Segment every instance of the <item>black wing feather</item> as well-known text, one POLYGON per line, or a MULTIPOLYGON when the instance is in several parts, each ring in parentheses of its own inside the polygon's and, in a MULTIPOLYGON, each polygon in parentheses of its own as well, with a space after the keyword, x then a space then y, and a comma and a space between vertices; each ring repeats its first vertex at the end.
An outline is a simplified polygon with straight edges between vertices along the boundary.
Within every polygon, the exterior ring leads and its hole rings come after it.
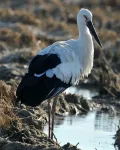
POLYGON ((48 95, 47 95, 46 99, 49 99, 54 97, 58 95, 64 91, 65 90, 67 89, 63 87, 60 87, 52 89, 48 95))
POLYGON ((43 74, 43 75, 39 77, 35 77, 34 74, 41 74, 48 70, 49 69, 55 68, 55 67, 62 62, 60 61, 59 57, 55 54, 48 55, 46 54, 44 55, 38 55, 34 57, 29 66, 28 72, 23 78, 17 89, 16 93, 18 100, 27 105, 33 106, 37 106, 38 105, 43 101, 47 99, 49 99, 55 96, 56 96, 62 92, 67 88, 71 86, 70 84, 67 84, 63 82, 54 75, 52 78, 47 77, 46 74, 43 74))
POLYGON ((33 58, 29 66, 28 72, 33 74, 37 73, 35 74, 40 74, 48 70, 49 69, 55 68, 57 65, 61 63, 60 58, 55 54, 47 54, 43 55, 38 55, 33 58))

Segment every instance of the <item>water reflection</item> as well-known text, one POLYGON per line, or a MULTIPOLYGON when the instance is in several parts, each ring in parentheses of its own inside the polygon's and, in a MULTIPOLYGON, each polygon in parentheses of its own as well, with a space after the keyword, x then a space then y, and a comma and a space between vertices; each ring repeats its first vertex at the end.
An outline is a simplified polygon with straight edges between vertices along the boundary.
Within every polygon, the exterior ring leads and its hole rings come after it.
MULTIPOLYGON (((68 142, 69 142, 75 145, 79 142, 80 144, 77 146, 80 148, 84 150, 95 150, 95 148, 98 150, 114 150, 113 143, 114 143, 114 139, 113 138, 117 129, 117 125, 119 124, 119 120, 120 116, 117 116, 113 114, 104 113, 100 111, 96 111, 94 112, 88 112, 90 113, 74 116, 68 116, 64 118, 62 117, 56 117, 55 120, 55 128, 54 133, 61 144, 62 145, 67 143, 68 142)), ((94 88, 89 89, 85 89, 77 87, 71 87, 65 92, 69 93, 81 95, 89 99, 92 99, 92 97, 98 94, 97 89, 92 89, 94 88)), ((45 128, 45 133, 47 133, 47 125, 45 128)))
POLYGON ((95 115, 95 119, 94 126, 96 130, 100 130, 108 132, 116 131, 117 129, 117 127, 119 123, 119 116, 117 116, 113 114, 104 113, 100 111, 97 111, 95 115))
POLYGON ((71 87, 69 88, 64 92, 74 94, 81 95, 86 98, 90 100, 93 98, 91 97, 98 95, 98 90, 95 88, 90 87, 88 88, 87 89, 82 87, 77 86, 75 87, 71 87))
POLYGON ((59 117, 55 116, 55 125, 58 126, 62 125, 64 122, 64 117, 59 117))
MULTIPOLYGON (((114 141, 113 137, 117 128, 117 126, 119 122, 119 116, 116 116, 98 111, 96 112, 90 112, 87 114, 80 115, 74 116, 69 116, 64 118, 60 117, 56 117, 55 122, 55 134, 59 142, 61 142, 61 146, 62 145, 68 142, 69 142, 73 144, 77 144, 78 142, 80 143, 78 147, 84 150, 95 150, 93 149, 97 148, 97 150, 114 150, 114 148, 112 144, 114 143, 114 141)), ((47 127, 45 127, 45 131, 47 134, 47 127)))
POLYGON ((90 114, 93 115, 94 115, 94 122, 93 120, 94 128, 95 130, 99 130, 103 131, 108 132, 116 131, 118 127, 120 120, 120 116, 112 115, 108 113, 105 113, 101 111, 97 111, 93 112, 84 114, 80 115, 82 114, 76 116, 74 115, 69 116, 65 118, 64 117, 60 117, 56 116, 55 121, 55 125, 58 126, 63 125, 65 120, 66 122, 67 120, 67 124, 70 125, 74 125, 76 121, 77 122, 78 122, 77 119, 82 120, 80 121, 84 120, 83 121, 87 119, 90 114))
MULTIPOLYGON (((75 115, 71 115, 66 117, 62 117, 62 116, 55 116, 55 124, 56 126, 59 126, 64 124, 64 121, 66 121, 66 119, 67 119, 67 123, 68 125, 73 125, 75 120, 79 117, 79 115, 75 116, 75 115), (77 118, 75 119, 75 118, 77 118), (67 118, 68 118, 68 119, 67 118)), ((85 119, 87 117, 87 113, 80 114, 80 118, 82 118, 85 119)))

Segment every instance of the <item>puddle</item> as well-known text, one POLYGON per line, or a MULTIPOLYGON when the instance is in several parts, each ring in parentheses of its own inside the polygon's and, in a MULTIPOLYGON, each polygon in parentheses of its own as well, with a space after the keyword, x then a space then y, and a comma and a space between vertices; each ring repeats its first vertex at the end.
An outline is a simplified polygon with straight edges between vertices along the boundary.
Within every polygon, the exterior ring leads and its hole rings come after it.
MULTIPOLYGON (((82 149, 83 150, 95 150, 95 148, 98 150, 114 150, 114 145, 113 147, 114 140, 113 138, 117 129, 117 126, 119 122, 119 116, 116 116, 105 113, 98 112, 94 111, 96 112, 89 112, 88 114, 73 116, 68 116, 64 118, 56 117, 55 122, 55 126, 54 133, 58 140, 61 144, 62 145, 67 144, 65 143, 69 142, 75 145, 79 142, 79 143, 78 147, 82 149)), ((48 129, 47 125, 45 128, 45 133, 47 133, 48 129)))
MULTIPOLYGON (((113 138, 117 129, 117 126, 119 123, 120 116, 116 116, 112 114, 105 113, 98 111, 94 111, 86 114, 74 116, 68 116, 64 118, 58 117, 55 118, 55 124, 54 133, 58 140, 61 144, 61 146, 69 142, 75 145, 79 142, 79 143, 78 147, 82 149, 83 150, 114 150, 114 145, 113 147, 114 141, 114 139, 113 138)), ((93 96, 99 95, 98 94, 97 89, 91 88, 87 89, 81 88, 71 87, 65 91, 67 92, 65 93, 70 93, 79 95, 83 95, 83 97, 84 97, 91 100, 93 96)), ((46 134, 48 131, 48 127, 46 126, 44 130, 46 134)))

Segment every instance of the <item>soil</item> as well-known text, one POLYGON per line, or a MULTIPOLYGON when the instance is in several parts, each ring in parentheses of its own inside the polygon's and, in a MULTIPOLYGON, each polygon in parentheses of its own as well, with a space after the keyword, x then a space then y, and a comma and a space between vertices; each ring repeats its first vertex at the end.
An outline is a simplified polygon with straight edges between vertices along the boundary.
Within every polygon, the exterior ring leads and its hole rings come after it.
MULTIPOLYGON (((42 103, 41 106, 33 108, 22 105, 16 104, 15 90, 25 72, 27 71, 30 61, 40 50, 58 40, 67 40, 71 38, 78 38, 78 31, 76 23, 76 15, 81 8, 88 8, 93 14, 93 22, 104 48, 101 50, 95 42, 94 66, 91 74, 86 78, 81 80, 79 84, 92 86, 93 85, 99 88, 99 92, 100 96, 95 98, 90 102, 82 97, 79 97, 75 95, 60 95, 57 99, 57 108, 56 115, 65 116, 69 114, 84 113, 97 109, 110 113, 113 112, 118 112, 120 105, 120 59, 120 16, 118 15, 120 12, 120 5, 119 0, 92 0, 88 2, 87 0, 82 1, 62 0, 64 1, 56 0, 15 0, 5 0, 0 2, 0 81, 0 132, 0 150, 22 150, 26 149, 35 150, 41 149, 50 150, 57 150, 61 149, 68 150, 75 150, 79 148, 68 143, 62 147, 59 145, 59 141, 53 140, 55 141, 50 140, 43 132, 43 126, 48 122, 47 106, 47 102, 42 103)), ((119 147, 120 140, 119 132, 117 131, 115 144, 119 147)), ((51 99, 51 106, 53 102, 51 99)))

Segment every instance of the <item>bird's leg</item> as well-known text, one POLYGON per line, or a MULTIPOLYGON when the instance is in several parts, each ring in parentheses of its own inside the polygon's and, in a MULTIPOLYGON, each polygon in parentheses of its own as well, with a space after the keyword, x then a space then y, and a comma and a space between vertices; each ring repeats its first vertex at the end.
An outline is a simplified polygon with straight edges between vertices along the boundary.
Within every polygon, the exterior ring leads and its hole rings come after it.
POLYGON ((52 111, 52 120, 51 133, 51 139, 53 139, 53 138, 54 132, 53 134, 54 128, 54 119, 56 110, 57 98, 58 97, 55 97, 53 102, 52 111))
POLYGON ((48 100, 48 137, 51 138, 51 119, 50 121, 51 117, 50 119, 51 115, 51 111, 50 100, 48 100))

